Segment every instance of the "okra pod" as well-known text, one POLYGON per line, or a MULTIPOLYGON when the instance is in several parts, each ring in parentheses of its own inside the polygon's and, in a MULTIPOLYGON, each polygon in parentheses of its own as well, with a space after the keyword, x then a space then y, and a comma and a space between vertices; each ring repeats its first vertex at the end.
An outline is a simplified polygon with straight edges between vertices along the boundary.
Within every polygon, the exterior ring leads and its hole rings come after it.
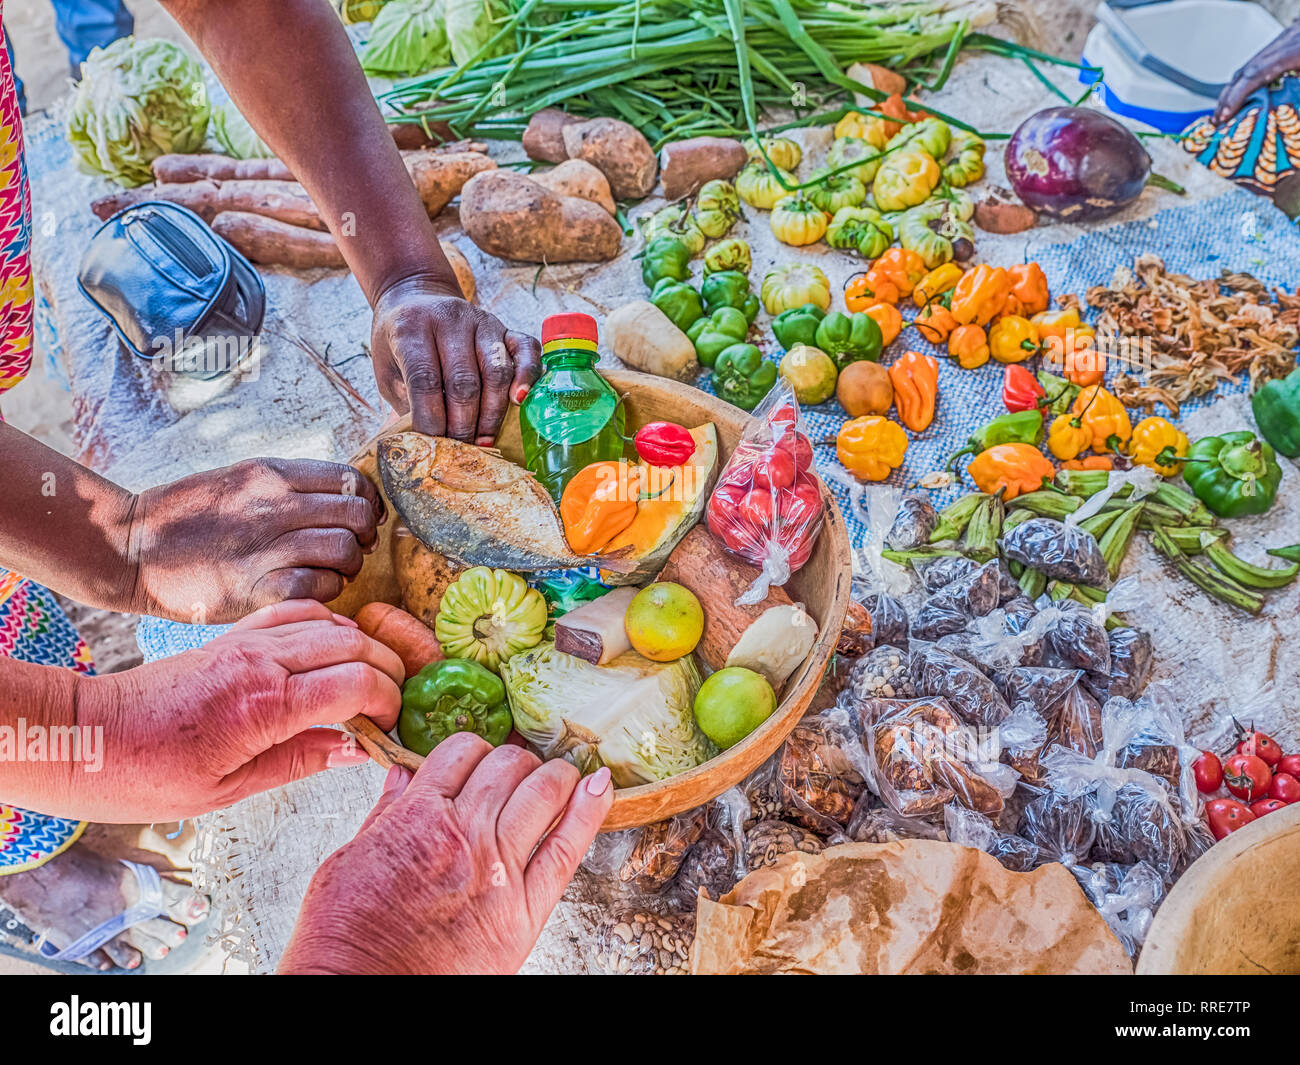
POLYGON ((1068 583, 1057 581, 1052 581, 1047 588, 1048 594, 1052 602, 1057 602, 1071 597, 1074 591, 1074 585, 1068 583))
POLYGON ((1249 588, 1269 589, 1283 587, 1294 581, 1300 572, 1300 560, 1280 568, 1262 567, 1245 561, 1234 554, 1221 539, 1208 538, 1203 545, 1205 557, 1225 575, 1240 584, 1249 588))
POLYGON ((1188 492, 1171 483, 1161 481, 1153 493, 1155 501, 1178 512, 1188 524, 1212 526, 1217 525, 1217 519, 1209 510, 1203 502, 1188 492))
POLYGON ((967 494, 941 510, 938 515, 939 519, 927 542, 933 543, 960 538, 980 504, 990 497, 984 493, 975 492, 967 494))
POLYGON ((1158 551, 1171 559, 1182 574, 1211 596, 1252 614, 1258 614, 1264 605, 1263 597, 1239 584, 1219 571, 1185 556, 1163 526, 1157 524, 1152 531, 1152 542, 1158 551))
POLYGON ((1070 470, 1064 469, 1057 472, 1054 482, 1058 487, 1073 495, 1088 498, 1107 487, 1110 471, 1102 470, 1070 470))
POLYGON ((896 550, 886 549, 881 552, 883 558, 905 565, 913 561, 935 559, 943 557, 952 557, 961 556, 962 552, 955 548, 929 547, 923 547, 907 550, 896 550))
POLYGON ((1099 541, 1109 527, 1124 511, 1115 509, 1101 511, 1079 522, 1079 527, 1090 534, 1099 541))
POLYGON ((1044 592, 1047 582, 1046 576, 1040 571, 1032 568, 1026 567, 1018 580, 1019 585, 1023 593, 1032 601, 1036 601, 1044 592))
POLYGON ((1110 526, 1100 540, 1099 545, 1107 564, 1108 576, 1112 582, 1116 579, 1129 548, 1133 536, 1145 507, 1145 503, 1139 503, 1122 512, 1110 526))
POLYGON ((1038 516, 1032 510, 1018 509, 1013 508, 1006 517, 1003 524, 1002 532, 1004 536, 1019 525, 1026 521, 1038 516))
MULTIPOLYGON (((1075 585, 1069 597, 1073 600, 1090 609, 1096 605, 1105 603, 1108 593, 1103 589, 1081 585, 1075 585)), ((1115 628, 1122 627, 1123 623, 1115 614, 1107 613, 1104 627, 1108 630, 1115 628)))
POLYGON ((1202 552, 1204 543, 1207 539, 1216 539, 1228 536, 1226 530, 1218 529, 1210 529, 1200 526, 1164 526, 1164 532, 1185 555, 1197 555, 1202 552))
MULTIPOLYGON (((1006 563, 1008 570, 1014 579, 1019 580, 1025 569, 1024 564, 1016 560, 1008 560, 1006 563)), ((1004 532, 1005 530, 1005 522, 1004 524, 1004 532)))
MULTIPOLYGON (((1152 523, 1156 522, 1165 526, 1176 526, 1184 523, 1183 515, 1172 508, 1148 499, 1142 501, 1143 513, 1140 517, 1139 526, 1145 528, 1150 528, 1152 523)), ((1128 509, 1136 505, 1120 501, 1110 500, 1103 506, 1103 511, 1128 509)))
POLYGON ((1267 553, 1272 556, 1281 558, 1290 561, 1300 561, 1300 545, 1292 545, 1284 547, 1268 549, 1267 553))
POLYGON ((983 502, 976 509, 966 529, 962 547, 964 554, 981 563, 986 563, 996 556, 997 548, 997 538, 1001 531, 1005 509, 1000 493, 995 496, 986 496, 983 502))
POLYGON ((1017 496, 1014 501, 1015 507, 1031 511, 1036 515, 1062 520, 1082 506, 1083 500, 1076 496, 1064 494, 1060 492, 1045 490, 1040 490, 1017 496))

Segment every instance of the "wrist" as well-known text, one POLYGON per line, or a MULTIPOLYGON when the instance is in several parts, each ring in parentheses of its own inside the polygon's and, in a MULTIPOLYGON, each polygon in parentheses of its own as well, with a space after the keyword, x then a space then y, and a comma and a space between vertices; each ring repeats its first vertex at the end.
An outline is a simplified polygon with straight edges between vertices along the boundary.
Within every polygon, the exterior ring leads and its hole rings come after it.
POLYGON ((122 570, 124 612, 147 614, 152 612, 153 603, 147 591, 149 540, 147 529, 150 490, 131 495, 125 520, 126 531, 122 570))
POLYGON ((448 266, 444 272, 425 265, 405 271, 393 272, 376 290, 370 306, 377 312, 382 304, 403 296, 413 295, 460 299, 464 297, 454 273, 448 266))

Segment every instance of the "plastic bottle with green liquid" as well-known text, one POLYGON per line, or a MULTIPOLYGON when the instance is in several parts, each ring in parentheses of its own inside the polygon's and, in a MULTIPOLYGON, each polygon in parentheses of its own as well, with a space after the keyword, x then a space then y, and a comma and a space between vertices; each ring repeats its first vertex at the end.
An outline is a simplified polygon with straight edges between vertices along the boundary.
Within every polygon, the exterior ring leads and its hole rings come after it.
POLYGON ((596 320, 584 313, 566 313, 548 316, 542 323, 543 372, 522 403, 520 412, 521 432, 526 467, 534 474, 558 504, 567 481, 580 470, 595 462, 620 459, 624 453, 624 414, 619 396, 595 369, 598 358, 596 320))

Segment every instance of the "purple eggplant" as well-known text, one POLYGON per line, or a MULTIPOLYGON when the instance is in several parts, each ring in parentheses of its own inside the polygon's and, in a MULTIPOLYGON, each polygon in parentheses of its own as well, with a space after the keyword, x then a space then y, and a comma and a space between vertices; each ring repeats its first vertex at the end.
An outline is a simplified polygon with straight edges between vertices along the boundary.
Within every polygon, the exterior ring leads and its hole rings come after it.
POLYGON ((1108 216, 1137 199, 1150 177, 1151 160, 1136 136, 1112 116, 1100 110, 1078 107, 1057 107, 1039 111, 1023 121, 1008 141, 1004 159, 1006 172, 1015 192, 1026 205, 1069 221, 1083 221, 1108 216))

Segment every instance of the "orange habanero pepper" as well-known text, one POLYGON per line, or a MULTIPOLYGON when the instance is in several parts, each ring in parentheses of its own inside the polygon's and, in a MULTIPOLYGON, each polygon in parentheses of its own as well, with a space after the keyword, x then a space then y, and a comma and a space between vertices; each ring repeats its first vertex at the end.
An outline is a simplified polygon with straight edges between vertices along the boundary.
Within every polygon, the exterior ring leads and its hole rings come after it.
POLYGON ((959 325, 948 308, 937 299, 928 303, 913 320, 912 324, 926 341, 937 346, 944 344, 952 333, 959 325))
POLYGON ((903 325, 903 320, 900 312, 893 304, 881 302, 868 307, 861 312, 872 318, 880 328, 882 336, 882 348, 887 347, 898 337, 903 325))
POLYGON ((981 264, 966 272, 953 290, 950 307, 954 318, 961 324, 987 325, 1003 308, 1010 290, 1010 281, 1004 268, 981 264))
POLYGON ((1024 263, 1007 268, 1010 289, 1002 313, 1030 317, 1046 310, 1049 302, 1049 294, 1047 280, 1040 266, 1036 263, 1024 263))
POLYGON ((884 252, 872 265, 868 271, 868 277, 875 276, 878 282, 891 281, 901 297, 910 296, 916 286, 927 273, 925 262, 918 252, 900 247, 893 247, 884 252))
POLYGON ((853 276, 844 286, 844 297, 847 310, 855 313, 864 312, 877 305, 892 305, 897 303, 900 297, 897 287, 886 278, 872 275, 871 271, 865 271, 853 276))
POLYGON ((1052 463, 1034 446, 1024 443, 1007 443, 993 446, 980 453, 969 465, 967 472, 981 491, 992 494, 1004 489, 1004 500, 1008 501, 1021 494, 1035 491, 1042 487, 1045 478, 1050 480, 1056 472, 1052 463))
POLYGON ((922 432, 933 422, 937 397, 938 364, 934 357, 914 351, 907 351, 891 365, 888 372, 894 388, 894 400, 899 417, 903 424, 915 432, 922 432))

